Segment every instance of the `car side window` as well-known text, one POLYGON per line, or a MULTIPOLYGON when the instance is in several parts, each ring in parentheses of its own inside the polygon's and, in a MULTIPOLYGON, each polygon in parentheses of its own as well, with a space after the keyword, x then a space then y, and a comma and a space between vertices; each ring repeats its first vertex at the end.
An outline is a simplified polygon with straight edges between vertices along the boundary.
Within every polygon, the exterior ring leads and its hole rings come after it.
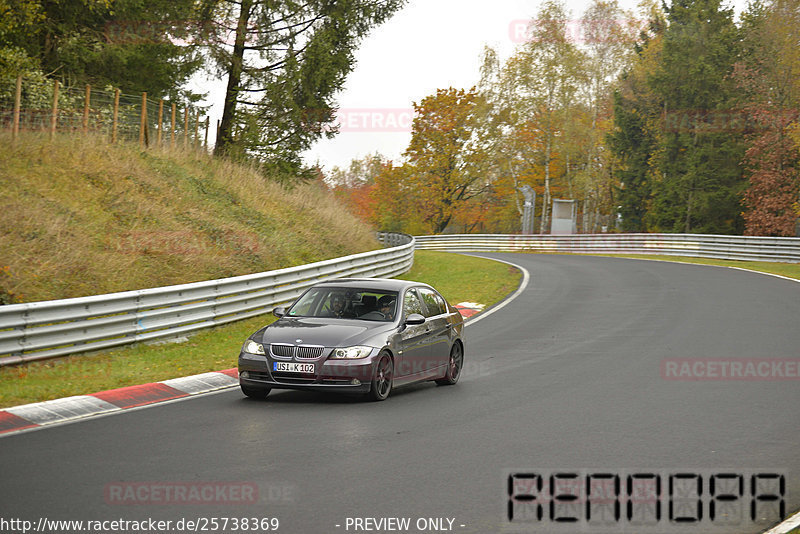
POLYGON ((448 306, 445 300, 439 293, 435 292, 434 291, 434 296, 438 302, 441 310, 441 313, 448 313, 448 306))
POLYGON ((404 316, 407 317, 411 314, 415 313, 417 314, 424 315, 422 304, 414 290, 408 290, 405 294, 404 300, 403 307, 404 316))
POLYGON ((427 310, 426 317, 431 317, 446 313, 439 296, 432 290, 425 288, 418 288, 419 293, 421 294, 427 310))

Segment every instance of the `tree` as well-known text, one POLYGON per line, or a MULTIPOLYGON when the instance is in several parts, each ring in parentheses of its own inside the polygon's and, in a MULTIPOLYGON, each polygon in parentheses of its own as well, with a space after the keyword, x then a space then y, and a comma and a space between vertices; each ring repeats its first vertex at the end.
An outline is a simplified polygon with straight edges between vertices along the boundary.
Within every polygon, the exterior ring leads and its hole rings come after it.
POLYGON ((648 230, 648 215, 651 202, 652 186, 657 170, 653 160, 663 135, 662 104, 660 99, 651 89, 647 82, 660 64, 665 24, 663 13, 657 5, 652 4, 647 14, 648 28, 641 31, 638 41, 633 48, 636 55, 626 71, 621 76, 618 87, 614 92, 614 107, 613 128, 606 136, 605 143, 618 163, 614 168, 615 179, 618 184, 618 207, 622 220, 622 230, 626 232, 644 232, 648 230))
POLYGON ((576 98, 581 74, 582 53, 568 37, 566 24, 569 18, 564 5, 556 0, 546 0, 530 28, 530 38, 507 62, 501 75, 512 90, 515 106, 509 117, 517 127, 526 122, 532 121, 541 134, 543 150, 539 156, 539 161, 544 170, 544 190, 541 229, 545 232, 549 223, 549 206, 552 198, 551 193, 552 168, 556 153, 560 148, 563 131, 569 112, 565 106, 576 98))
POLYGON ((668 25, 664 34, 660 65, 650 79, 650 86, 662 102, 665 121, 663 139, 657 152, 660 177, 653 184, 653 200, 651 218, 657 228, 665 231, 736 234, 743 231, 740 200, 745 184, 740 163, 745 151, 739 133, 713 126, 721 116, 735 110, 737 93, 730 75, 740 52, 740 34, 733 22, 733 9, 722 8, 719 0, 676 0, 666 9, 668 25))
POLYGON ((82 85, 87 83, 102 87, 111 85, 127 92, 146 92, 155 97, 169 96, 173 98, 190 96, 182 87, 201 66, 202 60, 197 48, 177 40, 189 40, 195 29, 195 0, 154 0, 144 3, 139 0, 77 0, 66 2, 51 0, 0 0, 0 11, 3 21, 0 25, 0 49, 20 51, 34 62, 36 70, 58 77, 67 85, 82 85))
POLYGON ((637 24, 632 14, 620 8, 616 0, 594 0, 581 18, 582 33, 584 37, 584 51, 579 80, 583 94, 584 110, 576 109, 570 113, 565 124, 565 138, 574 142, 565 151, 565 167, 567 184, 572 192, 573 178, 571 174, 570 155, 575 154, 579 166, 576 178, 583 190, 584 206, 584 228, 592 233, 597 231, 601 213, 608 215, 616 213, 617 207, 613 197, 616 189, 615 176, 611 171, 613 160, 604 143, 606 135, 612 127, 613 103, 611 98, 613 85, 617 83, 621 71, 630 64, 637 24))
POLYGON ((413 103, 416 114, 412 126, 412 138, 405 153, 412 171, 409 183, 422 201, 421 210, 423 219, 432 233, 441 233, 448 225, 458 210, 464 207, 467 201, 485 191, 487 185, 484 175, 485 159, 474 134, 477 124, 476 110, 479 104, 479 96, 474 88, 468 91, 449 88, 437 90, 436 94, 424 98, 419 104, 413 103))
POLYGON ((414 188, 411 178, 413 171, 411 166, 407 164, 395 165, 391 160, 382 165, 380 172, 375 177, 375 186, 371 193, 374 209, 373 221, 379 229, 384 231, 403 232, 411 234, 420 234, 428 231, 422 220, 422 215, 419 207, 421 203, 418 192, 414 188))
POLYGON ((371 27, 384 21, 403 5, 404 0, 309 0, 302 2, 291 0, 206 0, 205 10, 213 12, 216 19, 234 21, 231 26, 221 25, 218 29, 232 33, 232 45, 228 45, 224 35, 215 35, 216 45, 210 50, 219 74, 228 78, 222 118, 215 151, 219 154, 256 158, 282 173, 296 173, 301 167, 299 154, 324 135, 331 137, 336 130, 327 126, 334 121, 335 107, 334 96, 342 87, 346 76, 354 66, 353 50, 371 27))
POLYGON ((744 60, 738 63, 734 76, 739 88, 745 92, 747 98, 742 108, 754 130, 747 135, 748 148, 743 162, 749 177, 749 186, 744 195, 746 235, 794 236, 797 230, 798 214, 797 209, 800 198, 800 154, 797 143, 792 137, 792 127, 798 125, 800 98, 800 82, 796 79, 800 73, 800 51, 797 46, 797 36, 800 29, 800 2, 796 0, 776 0, 769 5, 753 4, 744 19, 745 44, 750 52, 744 60))
POLYGON ((345 170, 335 165, 327 175, 325 180, 331 186, 335 188, 340 187, 351 188, 374 183, 375 177, 380 171, 387 159, 377 152, 359 159, 353 159, 345 170))
POLYGON ((533 187, 542 201, 540 231, 548 231, 550 199, 557 194, 584 201, 583 205, 593 212, 591 228, 597 226, 601 212, 608 217, 614 210, 615 176, 611 172, 613 162, 604 142, 606 132, 610 130, 612 112, 611 89, 618 75, 630 62, 635 31, 635 20, 613 0, 596 0, 581 18, 579 40, 567 23, 569 17, 562 3, 551 1, 544 5, 529 28, 529 38, 501 68, 494 50, 486 50, 481 77, 481 93, 492 106, 488 121, 495 126, 490 133, 494 140, 490 145, 494 161, 493 194, 507 193, 513 199, 518 215, 522 216, 522 205, 518 187, 527 183, 533 187))
POLYGON ((388 161, 378 153, 359 159, 352 160, 348 168, 344 169, 335 166, 324 179, 333 192, 335 197, 339 198, 348 208, 351 212, 365 222, 373 224, 380 224, 376 217, 376 209, 377 205, 374 193, 376 189, 376 178, 383 170, 388 161))

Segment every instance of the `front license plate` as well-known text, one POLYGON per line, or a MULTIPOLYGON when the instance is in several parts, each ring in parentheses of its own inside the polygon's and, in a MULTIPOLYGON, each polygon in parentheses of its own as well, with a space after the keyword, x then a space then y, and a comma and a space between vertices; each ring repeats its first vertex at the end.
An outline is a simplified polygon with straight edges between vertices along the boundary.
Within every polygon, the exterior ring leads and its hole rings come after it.
POLYGON ((315 364, 311 363, 282 362, 281 362, 273 362, 273 370, 283 372, 310 373, 314 373, 315 369, 315 364))

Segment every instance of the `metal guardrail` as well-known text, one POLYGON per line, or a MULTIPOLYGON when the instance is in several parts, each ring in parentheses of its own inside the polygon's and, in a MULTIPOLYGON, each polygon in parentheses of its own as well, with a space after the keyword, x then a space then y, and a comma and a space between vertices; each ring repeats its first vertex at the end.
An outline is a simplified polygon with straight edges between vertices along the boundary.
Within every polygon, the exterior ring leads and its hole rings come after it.
POLYGON ((392 277, 408 271, 413 264, 414 238, 404 234, 379 234, 379 241, 392 247, 285 269, 210 281, 76 298, 0 306, 0 366, 11 365, 180 335, 197 330, 255 316, 269 311, 275 305, 292 301, 310 286, 322 280, 349 277, 392 277))
POLYGON ((525 251, 563 253, 606 254, 650 254, 722 259, 779 262, 800 262, 800 238, 739 236, 695 234, 590 234, 554 235, 462 234, 464 235, 451 235, 416 236, 417 249, 457 252, 494 251, 525 251))

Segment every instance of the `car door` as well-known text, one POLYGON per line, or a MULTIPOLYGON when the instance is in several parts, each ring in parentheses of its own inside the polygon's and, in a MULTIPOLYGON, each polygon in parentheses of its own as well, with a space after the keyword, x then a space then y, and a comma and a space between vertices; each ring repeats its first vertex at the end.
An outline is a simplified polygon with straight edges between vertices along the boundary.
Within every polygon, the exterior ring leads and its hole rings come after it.
POLYGON ((420 287, 418 290, 424 306, 429 338, 428 345, 428 356, 427 360, 428 368, 432 370, 447 364, 449 359, 450 324, 447 317, 447 309, 443 298, 433 290, 429 288, 420 287))
MULTIPOLYGON (((412 381, 425 371, 429 339, 428 327, 425 323, 418 325, 405 325, 399 335, 400 350, 397 356, 397 363, 395 373, 396 382, 412 381)), ((402 298, 402 322, 411 314, 418 314, 424 316, 425 312, 422 302, 415 289, 411 288, 406 290, 402 298)))

